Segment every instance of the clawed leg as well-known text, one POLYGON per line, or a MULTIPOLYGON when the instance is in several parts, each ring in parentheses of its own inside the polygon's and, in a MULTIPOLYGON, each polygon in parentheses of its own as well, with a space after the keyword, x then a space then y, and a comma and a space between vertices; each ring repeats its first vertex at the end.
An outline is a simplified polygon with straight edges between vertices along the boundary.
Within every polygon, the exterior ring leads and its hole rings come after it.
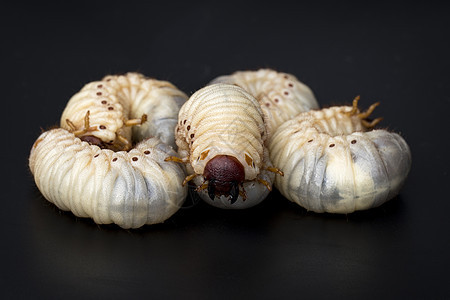
POLYGON ((360 96, 359 95, 355 97, 352 103, 352 110, 347 113, 351 116, 354 115, 359 111, 358 107, 358 103, 360 99, 360 96))
POLYGON ((183 181, 182 186, 185 186, 186 184, 197 176, 199 175, 197 174, 193 173, 195 174, 193 174, 186 176, 184 180, 183 181))
POLYGON ((272 191, 272 187, 271 187, 270 183, 265 180, 258 177, 257 176, 257 181, 261 183, 266 186, 266 188, 270 191, 272 191))
POLYGON ((279 169, 275 167, 267 167, 266 169, 271 172, 275 173, 276 174, 280 174, 278 175, 284 176, 284 172, 283 172, 279 169))
POLYGON ((378 102, 374 103, 367 109, 368 110, 362 113, 359 113, 358 116, 360 119, 365 119, 369 117, 374 110, 380 103, 378 102))
POLYGON ((208 187, 208 183, 206 182, 204 182, 194 190, 197 192, 199 192, 207 188, 208 187))
POLYGON ((353 101, 353 105, 351 110, 347 113, 351 116, 356 115, 360 119, 362 124, 367 128, 372 128, 376 126, 383 119, 382 117, 374 119, 375 120, 370 121, 366 120, 372 113, 374 111, 377 106, 379 106, 380 102, 373 103, 365 112, 359 112, 358 106, 358 102, 361 96, 357 96, 353 101))
POLYGON ((176 156, 169 156, 165 158, 164 161, 171 161, 179 163, 188 163, 189 161, 189 157, 184 158, 180 158, 176 156))
POLYGON ((375 119, 370 122, 366 120, 361 120, 362 123, 365 127, 370 129, 371 128, 375 127, 378 123, 382 121, 384 119, 381 117, 375 119))
POLYGON ((120 147, 121 149, 127 151, 131 148, 131 144, 130 143, 126 138, 119 134, 116 134, 116 138, 119 142, 120 143, 124 146, 120 147))
POLYGON ((146 114, 143 114, 141 118, 133 119, 131 119, 124 121, 124 125, 128 127, 137 125, 141 125, 146 122, 148 118, 146 114))
POLYGON ((77 129, 75 125, 68 119, 66 119, 66 122, 70 128, 70 132, 71 132, 77 137, 78 137, 88 132, 95 131, 98 129, 95 127, 90 127, 90 120, 89 122, 90 111, 88 110, 84 118, 84 128, 82 129, 77 129))

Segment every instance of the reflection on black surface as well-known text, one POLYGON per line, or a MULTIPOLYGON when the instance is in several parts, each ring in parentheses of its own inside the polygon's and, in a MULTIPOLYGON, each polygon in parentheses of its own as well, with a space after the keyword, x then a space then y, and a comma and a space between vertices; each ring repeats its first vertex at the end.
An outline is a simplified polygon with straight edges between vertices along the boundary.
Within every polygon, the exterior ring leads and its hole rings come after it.
MULTIPOLYGON (((343 295, 354 296, 363 295, 374 279, 395 291, 396 286, 392 279, 399 270, 408 267, 402 259, 405 249, 397 240, 404 237, 404 207, 402 199, 398 198, 376 209, 347 215, 332 215, 311 213, 288 201, 275 192, 259 206, 242 211, 222 210, 200 203, 190 208, 182 209, 163 224, 148 226, 135 230, 124 230, 114 225, 97 225, 89 219, 76 218, 70 213, 62 212, 42 199, 30 199, 29 214, 29 226, 32 230, 26 243, 30 249, 27 264, 40 295, 74 296, 89 295, 114 297, 136 295, 168 296, 203 295, 207 297, 231 295, 250 296, 255 295, 284 295, 279 286, 286 286, 285 292, 300 289, 305 293, 317 292, 324 296, 329 288, 343 295), (395 266, 385 263, 397 261, 395 266)), ((29 197, 35 197, 35 189, 29 197)), ((378 291, 378 295, 383 295, 384 291, 378 291)))

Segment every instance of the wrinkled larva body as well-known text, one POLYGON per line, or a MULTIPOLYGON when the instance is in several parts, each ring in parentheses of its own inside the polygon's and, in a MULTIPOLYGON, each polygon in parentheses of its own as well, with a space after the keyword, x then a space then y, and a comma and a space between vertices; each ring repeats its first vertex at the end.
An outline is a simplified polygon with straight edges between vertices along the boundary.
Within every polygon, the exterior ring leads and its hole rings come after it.
POLYGON ((165 220, 178 210, 187 195, 187 188, 182 185, 185 175, 184 168, 175 162, 165 161, 166 158, 176 156, 174 134, 179 109, 187 96, 170 83, 146 78, 137 72, 118 76, 107 76, 101 81, 89 83, 78 93, 71 98, 61 118, 61 128, 44 132, 33 145, 29 160, 29 167, 34 176, 36 184, 46 199, 53 203, 63 210, 71 210, 76 216, 93 218, 96 223, 103 224, 114 223, 124 228, 135 228, 147 224, 159 223, 165 220), (134 149, 133 142, 141 142, 134 149))
POLYGON ((256 98, 260 102, 263 111, 266 117, 267 128, 269 135, 269 140, 272 133, 284 122, 291 119, 300 113, 319 108, 317 101, 313 93, 310 88, 301 82, 293 75, 276 71, 269 69, 262 69, 255 71, 239 71, 227 76, 221 76, 213 80, 210 84, 219 83, 235 84, 243 88, 256 98))
POLYGON ((176 142, 178 146, 178 151, 183 161, 187 163, 188 179, 195 183, 202 199, 214 206, 225 208, 246 208, 257 204, 263 200, 267 195, 274 179, 274 173, 266 169, 272 166, 264 143, 267 136, 263 113, 257 100, 243 89, 235 85, 221 84, 214 84, 205 87, 193 94, 180 110, 176 132, 176 142))
POLYGON ((34 174, 36 184, 45 198, 63 210, 70 211, 78 217, 89 217, 99 224, 105 224, 114 223, 124 228, 136 228, 144 225, 163 222, 177 211, 187 195, 187 189, 181 185, 185 175, 184 170, 176 163, 163 161, 167 156, 176 155, 173 149, 156 138, 147 139, 128 152, 124 151, 115 152, 108 149, 102 149, 81 140, 66 130, 59 128, 44 132, 33 145, 29 160, 30 171, 34 174))
POLYGON ((103 148, 109 148, 113 150, 129 150, 132 143, 132 129, 133 131, 133 140, 138 141, 151 136, 160 138, 163 142, 175 147, 174 134, 174 128, 177 122, 178 112, 181 106, 187 99, 186 95, 169 82, 146 78, 142 75, 137 73, 128 73, 124 75, 112 76, 106 76, 103 80, 87 84, 76 94, 70 99, 61 117, 61 127, 70 131, 82 131, 78 136, 92 143, 93 139, 88 137, 93 137, 101 140, 103 148), (131 128, 144 114, 147 119, 142 125, 131 128), (90 129, 85 127, 86 115, 89 110, 90 129))
POLYGON ((400 135, 383 130, 377 130, 367 131, 367 127, 373 127, 365 119, 370 113, 359 113, 355 106, 334 107, 303 113, 281 125, 275 133, 272 142, 269 146, 271 161, 284 171, 285 176, 276 178, 275 186, 285 197, 307 209, 315 212, 348 213, 358 210, 363 210, 378 206, 391 199, 398 193, 408 174, 411 163, 411 154, 408 146, 400 135))

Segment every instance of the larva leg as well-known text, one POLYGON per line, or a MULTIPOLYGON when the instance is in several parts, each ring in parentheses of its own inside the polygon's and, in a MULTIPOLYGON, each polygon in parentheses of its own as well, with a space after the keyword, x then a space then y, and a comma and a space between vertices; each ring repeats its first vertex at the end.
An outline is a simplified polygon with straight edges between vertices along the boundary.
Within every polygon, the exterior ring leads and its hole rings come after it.
POLYGON ((374 103, 370 106, 368 110, 362 113, 359 113, 358 116, 360 119, 367 119, 378 105, 381 103, 377 102, 375 103, 374 103))
POLYGON ((184 164, 189 162, 189 157, 181 158, 180 158, 176 156, 170 156, 166 157, 164 161, 169 162, 167 161, 179 162, 177 163, 182 163, 184 164))
POLYGON ((375 119, 370 122, 366 120, 361 120, 362 125, 367 128, 369 129, 373 128, 384 119, 381 117, 375 119))
POLYGON ((207 188, 208 187, 208 183, 207 182, 203 182, 202 184, 198 186, 195 190, 197 192, 199 192, 207 188))
POLYGON ((280 169, 279 169, 275 167, 267 167, 266 169, 271 172, 277 174, 281 175, 279 176, 284 176, 283 170, 282 172, 280 169))
POLYGON ((381 117, 377 118, 371 121, 366 120, 373 112, 377 106, 379 106, 380 102, 373 103, 365 112, 360 113, 358 107, 358 103, 360 99, 359 95, 354 98, 352 105, 352 109, 348 112, 347 111, 347 115, 351 116, 355 116, 355 115, 361 120, 361 124, 365 127, 369 129, 370 129, 374 127, 379 123, 384 119, 381 117))
POLYGON ((193 174, 186 176, 184 180, 183 181, 182 185, 185 186, 188 182, 192 180, 197 176, 199 175, 197 174, 193 173, 195 174, 193 174))
POLYGON ((129 127, 139 125, 141 125, 147 121, 147 115, 145 114, 143 114, 141 118, 133 119, 128 120, 124 121, 124 125, 129 127))
POLYGON ((120 142, 118 144, 117 142, 113 145, 120 149, 124 151, 128 151, 131 147, 131 146, 130 142, 126 138, 119 134, 117 134, 116 137, 116 141, 120 142))
POLYGON ((247 198, 247 195, 243 186, 244 185, 241 185, 242 189, 240 189, 239 194, 242 198, 244 202, 247 198))
POLYGON ((68 119, 66 119, 67 124, 68 124, 71 129, 71 132, 77 137, 78 137, 88 132, 95 131, 98 129, 95 127, 90 127, 90 120, 89 122, 90 111, 88 110, 84 118, 84 128, 82 129, 77 130, 76 126, 68 119))
POLYGON ((268 191, 271 191, 272 189, 271 184, 267 181, 258 177, 257 176, 257 181, 261 183, 266 187, 268 191))
POLYGON ((358 107, 358 103, 360 99, 360 96, 359 95, 357 96, 353 99, 352 106, 352 110, 348 112, 348 115, 352 116, 353 115, 357 114, 359 111, 358 107))

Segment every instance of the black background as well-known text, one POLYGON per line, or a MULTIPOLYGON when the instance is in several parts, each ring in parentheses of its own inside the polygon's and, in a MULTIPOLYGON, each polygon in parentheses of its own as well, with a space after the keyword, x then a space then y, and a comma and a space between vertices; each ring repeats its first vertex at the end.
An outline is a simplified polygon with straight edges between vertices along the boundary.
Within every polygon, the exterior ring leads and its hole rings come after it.
POLYGON ((448 152, 450 95, 449 6, 441 3, 387 2, 327 2, 317 1, 293 4, 276 1, 266 3, 234 2, 175 2, 136 4, 125 1, 93 2, 80 0, 75 4, 37 3, 33 4, 3 4, 0 11, 1 39, 2 169, 1 210, 1 269, 0 292, 15 298, 109 297, 118 298, 137 296, 144 298, 173 296, 179 298, 284 297, 321 298, 394 298, 402 296, 449 298, 450 238, 449 156, 448 152), (381 126, 401 133, 412 149, 413 163, 409 177, 399 196, 379 208, 347 215, 314 214, 290 202, 274 191, 260 206, 240 211, 220 210, 202 203, 180 211, 164 223, 135 230, 124 230, 112 225, 103 226, 58 210, 41 196, 28 169, 27 160, 31 145, 43 129, 56 125, 68 99, 86 83, 110 74, 138 71, 148 76, 170 81, 190 95, 216 76, 260 67, 268 67, 293 74, 311 87, 321 105, 349 104, 355 95, 361 95, 362 108, 381 100, 373 116, 384 116, 381 126))

